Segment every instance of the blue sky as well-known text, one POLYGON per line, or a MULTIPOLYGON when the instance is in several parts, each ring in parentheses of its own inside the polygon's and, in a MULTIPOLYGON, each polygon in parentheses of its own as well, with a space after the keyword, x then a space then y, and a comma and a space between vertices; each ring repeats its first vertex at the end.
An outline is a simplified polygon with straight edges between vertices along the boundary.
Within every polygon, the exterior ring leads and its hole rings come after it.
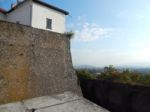
MULTIPOLYGON (((117 66, 121 65, 140 66, 150 66, 150 0, 42 0, 44 1, 53 4, 70 12, 70 16, 67 17, 67 29, 74 31, 76 35, 71 41, 71 49, 73 61, 74 65, 90 65, 102 67, 108 65, 113 65, 117 66)), ((0 6, 7 9, 11 2, 16 0, 0 0, 0 6)))

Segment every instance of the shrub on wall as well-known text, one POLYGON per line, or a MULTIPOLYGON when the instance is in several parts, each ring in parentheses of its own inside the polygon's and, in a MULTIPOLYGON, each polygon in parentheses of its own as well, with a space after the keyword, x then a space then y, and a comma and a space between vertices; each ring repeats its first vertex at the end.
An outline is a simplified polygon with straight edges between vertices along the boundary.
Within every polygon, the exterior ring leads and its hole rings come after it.
POLYGON ((74 32, 70 31, 71 32, 65 32, 64 35, 70 39, 72 39, 74 36, 74 32))

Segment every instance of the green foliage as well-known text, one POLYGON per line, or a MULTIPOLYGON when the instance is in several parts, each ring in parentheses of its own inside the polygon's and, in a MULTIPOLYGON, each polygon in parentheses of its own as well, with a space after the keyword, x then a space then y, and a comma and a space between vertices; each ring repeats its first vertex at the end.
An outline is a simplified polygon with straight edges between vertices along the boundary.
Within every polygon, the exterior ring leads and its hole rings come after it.
POLYGON ((76 71, 78 77, 83 77, 87 79, 94 79, 95 78, 94 75, 89 72, 85 70, 80 70, 76 71))
POLYGON ((70 31, 71 32, 65 32, 64 35, 70 39, 72 39, 74 36, 74 32, 70 31))
POLYGON ((141 85, 150 86, 150 74, 143 75, 143 74, 137 72, 131 71, 128 69, 122 70, 124 71, 118 70, 113 66, 111 65, 109 66, 104 67, 104 68, 100 75, 95 75, 86 70, 78 70, 77 73, 78 77, 83 77, 87 79, 92 79, 103 80, 107 80, 109 81, 122 83, 134 85, 141 85))
POLYGON ((100 74, 102 75, 98 75, 97 78, 98 79, 111 80, 109 81, 117 79, 119 74, 119 73, 116 68, 115 68, 111 65, 107 67, 104 67, 104 71, 100 74))
POLYGON ((117 81, 117 82, 126 83, 133 84, 137 84, 141 78, 142 75, 138 73, 127 70, 122 71, 124 72, 120 72, 119 77, 117 81))
POLYGON ((150 74, 148 75, 142 75, 139 81, 137 82, 141 84, 150 86, 150 74))
POLYGON ((115 82, 124 83, 130 84, 133 85, 143 85, 150 86, 150 74, 148 75, 143 75, 143 74, 131 71, 128 69, 121 71, 117 70, 116 68, 111 65, 109 66, 104 68, 103 72, 95 78, 98 78, 96 79, 103 80, 107 80, 115 82))

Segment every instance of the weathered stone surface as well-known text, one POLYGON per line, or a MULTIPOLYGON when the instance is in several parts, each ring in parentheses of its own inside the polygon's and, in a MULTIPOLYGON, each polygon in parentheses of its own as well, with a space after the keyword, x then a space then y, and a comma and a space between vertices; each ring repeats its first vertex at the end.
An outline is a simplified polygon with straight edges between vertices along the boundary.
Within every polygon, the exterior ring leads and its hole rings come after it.
POLYGON ((66 37, 64 35, 48 31, 42 30, 37 29, 21 25, 0 21, 0 76, 4 80, 2 81, 0 77, 0 103, 5 103, 15 101, 46 95, 51 95, 61 93, 65 91, 72 91, 80 94, 80 90, 77 84, 77 79, 74 71, 72 65, 70 50, 70 40, 66 37))
POLYGON ((108 111, 86 100, 81 97, 80 97, 76 95, 71 92, 65 92, 65 93, 57 95, 49 96, 45 96, 28 100, 23 101, 21 102, 13 103, 5 105, 0 106, 0 112, 32 112, 31 110, 35 110, 34 112, 108 112, 108 111))

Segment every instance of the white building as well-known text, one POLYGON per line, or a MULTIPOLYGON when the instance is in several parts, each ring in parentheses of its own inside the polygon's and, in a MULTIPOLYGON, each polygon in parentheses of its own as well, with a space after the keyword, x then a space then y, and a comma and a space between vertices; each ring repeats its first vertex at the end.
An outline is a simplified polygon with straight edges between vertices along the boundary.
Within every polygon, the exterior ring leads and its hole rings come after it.
POLYGON ((38 0, 24 0, 24 1, 19 3, 7 12, 1 9, 0 10, 0 20, 4 20, 10 22, 26 25, 37 28, 41 29, 48 30, 60 33, 64 33, 65 31, 65 16, 69 14, 68 12, 54 6, 43 2, 38 0))
POLYGON ((6 12, 6 11, 0 8, 0 20, 5 20, 6 18, 5 14, 6 12))

